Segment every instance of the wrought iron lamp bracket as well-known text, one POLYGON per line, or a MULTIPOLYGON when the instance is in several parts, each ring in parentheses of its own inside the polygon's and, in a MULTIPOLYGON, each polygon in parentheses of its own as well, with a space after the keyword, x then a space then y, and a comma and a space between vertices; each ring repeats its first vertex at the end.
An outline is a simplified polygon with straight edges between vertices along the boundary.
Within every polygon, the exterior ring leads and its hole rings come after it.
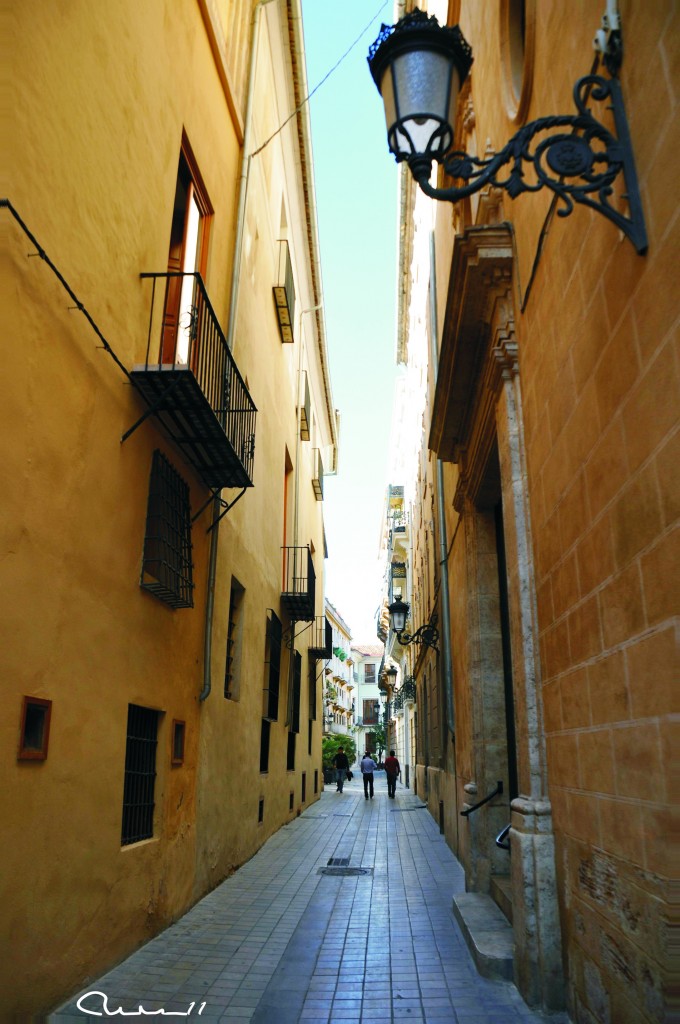
POLYGON ((405 631, 395 631, 399 642, 403 647, 412 643, 423 644, 433 649, 439 654, 439 632, 437 628, 438 616, 435 611, 427 624, 422 626, 413 634, 409 634, 405 631))
POLYGON ((499 153, 485 159, 454 150, 446 155, 443 162, 447 174, 466 183, 460 187, 438 188, 430 184, 432 158, 426 154, 408 158, 409 166, 422 191, 434 199, 456 202, 491 184, 505 191, 514 199, 523 192, 537 192, 545 186, 554 192, 563 204, 558 211, 558 216, 567 217, 577 203, 598 211, 616 225, 631 241, 640 255, 646 252, 648 244, 629 130, 619 80, 592 74, 580 78, 574 86, 573 95, 577 113, 540 118, 523 126, 499 153), (616 135, 594 117, 587 105, 590 97, 597 101, 610 100, 616 135), (624 177, 626 198, 630 215, 626 216, 612 205, 613 183, 621 172, 624 177), (532 164, 537 181, 529 184, 524 178, 523 163, 532 164), (548 135, 531 148, 536 136, 556 129, 572 129, 548 135), (501 172, 508 164, 510 171, 503 176, 501 172))

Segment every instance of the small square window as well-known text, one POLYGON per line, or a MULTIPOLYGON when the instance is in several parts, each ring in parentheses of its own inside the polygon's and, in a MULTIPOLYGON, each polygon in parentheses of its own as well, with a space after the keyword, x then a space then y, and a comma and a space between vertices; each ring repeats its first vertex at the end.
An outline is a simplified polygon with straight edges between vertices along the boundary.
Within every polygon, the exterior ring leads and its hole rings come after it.
POLYGON ((47 756, 52 705, 52 701, 33 697, 24 696, 22 707, 18 760, 45 760, 47 756))
POLYGON ((185 722, 180 720, 173 720, 172 729, 172 754, 171 761, 172 765, 181 765, 184 761, 185 737, 185 722))

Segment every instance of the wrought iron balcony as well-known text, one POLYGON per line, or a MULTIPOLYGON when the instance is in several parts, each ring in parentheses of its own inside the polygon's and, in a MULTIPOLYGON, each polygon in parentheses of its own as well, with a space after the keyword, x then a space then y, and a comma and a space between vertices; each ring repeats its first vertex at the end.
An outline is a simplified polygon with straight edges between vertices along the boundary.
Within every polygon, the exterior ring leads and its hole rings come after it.
POLYGON ((308 651, 309 655, 318 659, 330 659, 332 655, 332 646, 333 632, 331 622, 324 616, 316 616, 311 627, 312 634, 308 651))
POLYGON ((210 488, 251 487, 253 480, 256 408, 230 351, 200 275, 168 272, 141 274, 153 282, 145 364, 134 367, 129 376, 150 407, 147 414, 154 413, 172 439, 210 488), (159 347, 153 355, 152 348, 157 342, 159 347), (157 281, 164 282, 164 287, 157 288, 157 281))
POLYGON ((283 564, 283 591, 281 596, 282 602, 290 618, 297 621, 313 621, 315 617, 315 572, 311 552, 309 546, 287 546, 282 549, 284 557, 283 564))

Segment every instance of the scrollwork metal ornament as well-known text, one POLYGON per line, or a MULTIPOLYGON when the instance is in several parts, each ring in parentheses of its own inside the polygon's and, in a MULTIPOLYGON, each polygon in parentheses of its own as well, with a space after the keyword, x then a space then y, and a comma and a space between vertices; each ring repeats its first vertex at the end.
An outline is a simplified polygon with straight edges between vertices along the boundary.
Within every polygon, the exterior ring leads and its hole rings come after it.
POLYGON ((434 611, 429 622, 425 625, 421 626, 414 634, 408 634, 405 630, 401 631, 395 631, 398 642, 403 646, 408 645, 412 643, 423 644, 433 649, 439 653, 438 642, 439 644, 439 632, 437 628, 438 616, 434 611))
POLYGON ((452 122, 457 90, 463 84, 473 60, 472 51, 457 27, 439 26, 437 19, 416 9, 391 27, 384 26, 368 54, 369 68, 385 104, 388 143, 397 161, 406 161, 422 191, 434 199, 457 202, 491 185, 506 192, 514 199, 522 193, 548 188, 559 198, 558 216, 567 217, 578 203, 601 213, 629 238, 639 253, 646 252, 648 244, 630 136, 618 73, 622 53, 620 24, 608 25, 598 46, 611 79, 593 73, 578 79, 572 92, 577 113, 543 117, 524 125, 499 153, 482 158, 451 149, 454 131, 452 122), (433 160, 443 164, 448 176, 463 183, 456 187, 436 188, 430 181, 433 160), (607 104, 613 115, 613 131, 596 119, 588 106, 590 100, 607 104), (623 174, 623 189, 614 192, 614 182, 623 174), (628 214, 618 209, 621 200, 627 201, 628 214), (527 164, 534 172, 526 178, 527 164))
POLYGON ((537 192, 545 186, 554 192, 563 204, 557 212, 560 217, 567 217, 578 203, 601 212, 629 237, 639 254, 647 250, 647 239, 627 122, 619 81, 590 74, 578 80, 572 91, 578 114, 544 117, 524 125, 501 151, 489 158, 479 158, 457 151, 446 154, 443 162, 446 174, 466 183, 460 187, 436 188, 429 183, 432 159, 425 155, 412 156, 408 161, 412 173, 422 190, 432 198, 456 202, 491 184, 507 192, 513 199, 524 192, 537 192), (617 136, 593 117, 587 106, 589 98, 598 101, 610 100, 617 136), (624 176, 630 216, 625 216, 610 201, 613 191, 612 184, 621 172, 624 176), (536 182, 526 181, 523 164, 532 164, 536 175, 536 182), (532 145, 540 134, 570 127, 571 131, 551 134, 532 145), (504 177, 501 172, 509 165, 509 171, 504 177))

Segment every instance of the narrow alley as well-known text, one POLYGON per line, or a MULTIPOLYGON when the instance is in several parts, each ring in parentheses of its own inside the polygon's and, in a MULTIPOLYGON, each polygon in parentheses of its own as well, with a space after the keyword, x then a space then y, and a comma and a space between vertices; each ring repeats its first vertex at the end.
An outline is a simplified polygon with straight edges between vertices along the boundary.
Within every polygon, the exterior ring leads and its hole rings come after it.
MULTIPOLYGON (((107 974, 91 983, 48 1019, 55 1022, 85 1020, 88 1016, 170 1014, 213 1020, 259 1024, 316 1024, 412 1022, 423 1024, 516 1024, 546 1019, 526 1006, 512 983, 483 979, 477 972, 452 912, 452 894, 465 890, 463 872, 422 801, 399 784, 395 802, 388 801, 384 773, 377 774, 375 798, 365 802, 358 774, 341 795, 329 786, 317 802, 273 836, 254 857, 175 924, 107 974)), ((567 1020, 560 1015, 548 1018, 555 1024, 567 1020)))

